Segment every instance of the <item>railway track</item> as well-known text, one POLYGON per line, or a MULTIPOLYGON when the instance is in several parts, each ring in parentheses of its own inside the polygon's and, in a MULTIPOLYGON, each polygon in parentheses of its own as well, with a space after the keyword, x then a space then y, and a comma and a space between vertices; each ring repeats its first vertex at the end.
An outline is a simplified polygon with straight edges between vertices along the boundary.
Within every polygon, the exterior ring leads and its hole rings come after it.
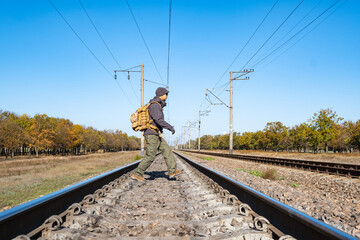
POLYGON ((279 239, 283 240, 300 239, 356 239, 349 235, 316 220, 245 186, 221 174, 200 165, 177 153, 178 166, 184 169, 184 173, 170 180, 165 173, 166 167, 160 155, 148 171, 148 182, 138 182, 130 179, 130 172, 137 166, 137 162, 96 177, 41 198, 0 213, 0 239, 68 239, 221 239, 262 240, 279 239))
POLYGON ((360 165, 356 164, 337 163, 329 162, 315 161, 305 160, 291 159, 270 157, 256 156, 249 155, 231 154, 211 152, 186 150, 180 150, 183 151, 193 153, 209 155, 222 157, 229 158, 245 160, 250 161, 275 165, 311 171, 331 174, 349 177, 356 178, 360 178, 360 165))

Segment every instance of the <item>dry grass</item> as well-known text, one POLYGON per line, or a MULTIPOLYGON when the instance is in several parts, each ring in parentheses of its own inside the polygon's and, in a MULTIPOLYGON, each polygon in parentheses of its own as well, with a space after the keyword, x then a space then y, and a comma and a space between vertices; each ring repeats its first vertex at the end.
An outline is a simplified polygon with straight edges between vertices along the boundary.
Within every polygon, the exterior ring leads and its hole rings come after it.
POLYGON ((0 162, 0 209, 4 210, 18 204, 41 196, 52 192, 106 171, 128 164, 138 159, 139 151, 132 152, 123 152, 115 153, 95 154, 82 156, 60 157, 50 157, 35 159, 27 159, 4 161, 0 162))
POLYGON ((263 173, 262 178, 272 180, 277 180, 276 171, 273 169, 269 169, 264 172, 263 173))

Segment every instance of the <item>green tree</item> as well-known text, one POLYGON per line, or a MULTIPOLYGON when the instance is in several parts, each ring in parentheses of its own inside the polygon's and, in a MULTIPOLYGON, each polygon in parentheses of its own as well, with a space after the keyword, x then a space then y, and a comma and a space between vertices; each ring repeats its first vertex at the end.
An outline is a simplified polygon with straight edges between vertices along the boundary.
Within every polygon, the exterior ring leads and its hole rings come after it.
POLYGON ((360 152, 360 120, 358 120, 355 125, 351 135, 351 142, 360 152))
POLYGON ((265 136, 268 140, 269 138, 268 144, 268 148, 269 148, 276 151, 286 149, 287 146, 288 128, 280 122, 270 122, 265 126, 264 133, 265 131, 265 136))
POLYGON ((213 136, 209 135, 205 135, 201 137, 200 140, 200 145, 201 149, 210 149, 210 145, 213 138, 213 136))
POLYGON ((85 147, 85 152, 86 154, 88 149, 90 152, 90 154, 93 150, 95 151, 99 149, 101 145, 101 141, 100 134, 94 129, 90 127, 86 129, 85 130, 83 134, 83 140, 85 147))
POLYGON ((309 146, 309 141, 311 134, 311 129, 308 123, 302 123, 302 124, 292 127, 289 132, 289 136, 293 149, 295 149, 299 152, 302 151, 306 151, 306 150, 309 146))
POLYGON ((314 113, 313 117, 309 120, 311 123, 311 128, 315 131, 317 131, 316 135, 318 142, 318 146, 322 144, 324 144, 326 153, 328 152, 328 147, 329 143, 335 136, 337 130, 335 125, 344 119, 340 117, 339 118, 335 111, 331 109, 323 109, 318 112, 319 113, 314 113))

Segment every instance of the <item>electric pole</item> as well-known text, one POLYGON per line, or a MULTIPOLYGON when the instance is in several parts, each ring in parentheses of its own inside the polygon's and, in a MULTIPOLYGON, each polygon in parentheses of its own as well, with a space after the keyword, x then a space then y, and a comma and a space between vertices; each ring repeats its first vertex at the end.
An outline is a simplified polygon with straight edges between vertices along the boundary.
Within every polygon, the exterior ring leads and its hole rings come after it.
MULTIPOLYGON (((139 72, 141 73, 141 107, 145 106, 144 105, 144 64, 142 63, 143 64, 133 67, 123 70, 114 70, 115 74, 114 77, 116 81, 117 77, 116 73, 119 72, 127 72, 128 74, 128 80, 130 80, 130 72, 139 72), (141 69, 140 71, 138 70, 130 70, 133 69, 137 68, 140 67, 141 69)), ((142 131, 141 134, 141 156, 144 156, 144 136, 142 131)))
POLYGON ((185 149, 186 145, 185 134, 186 134, 186 130, 187 126, 181 126, 182 130, 181 143, 182 141, 182 149, 185 149))
POLYGON ((201 116, 208 116, 208 114, 210 111, 211 110, 204 111, 200 111, 199 109, 199 120, 198 124, 199 122, 198 133, 198 152, 200 152, 200 142, 201 144, 200 140, 201 134, 200 136, 201 121, 201 116))
POLYGON ((233 80, 249 80, 249 77, 241 78, 242 77, 254 71, 253 69, 249 69, 251 70, 237 71, 230 71, 230 107, 229 105, 230 112, 229 131, 229 154, 232 154, 233 152, 233 80), (235 77, 233 79, 233 73, 240 73, 235 77))
MULTIPOLYGON (((144 105, 144 65, 142 62, 141 67, 141 107, 145 106, 144 105)), ((144 133, 142 130, 141 135, 141 156, 144 156, 144 133)))
POLYGON ((192 122, 188 121, 189 125, 189 151, 191 148, 191 123, 192 122))

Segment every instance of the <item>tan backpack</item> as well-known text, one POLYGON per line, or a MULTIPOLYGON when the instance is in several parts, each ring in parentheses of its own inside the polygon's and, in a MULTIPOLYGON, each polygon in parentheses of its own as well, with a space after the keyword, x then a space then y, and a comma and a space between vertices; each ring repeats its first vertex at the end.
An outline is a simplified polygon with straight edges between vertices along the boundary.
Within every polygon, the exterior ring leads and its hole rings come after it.
POLYGON ((161 133, 159 129, 155 126, 151 124, 153 121, 154 120, 150 120, 148 108, 152 103, 156 103, 160 105, 161 108, 161 104, 158 102, 151 102, 139 108, 130 116, 130 120, 132 124, 132 129, 135 131, 145 131, 146 129, 150 129, 156 132, 161 136, 161 133))

